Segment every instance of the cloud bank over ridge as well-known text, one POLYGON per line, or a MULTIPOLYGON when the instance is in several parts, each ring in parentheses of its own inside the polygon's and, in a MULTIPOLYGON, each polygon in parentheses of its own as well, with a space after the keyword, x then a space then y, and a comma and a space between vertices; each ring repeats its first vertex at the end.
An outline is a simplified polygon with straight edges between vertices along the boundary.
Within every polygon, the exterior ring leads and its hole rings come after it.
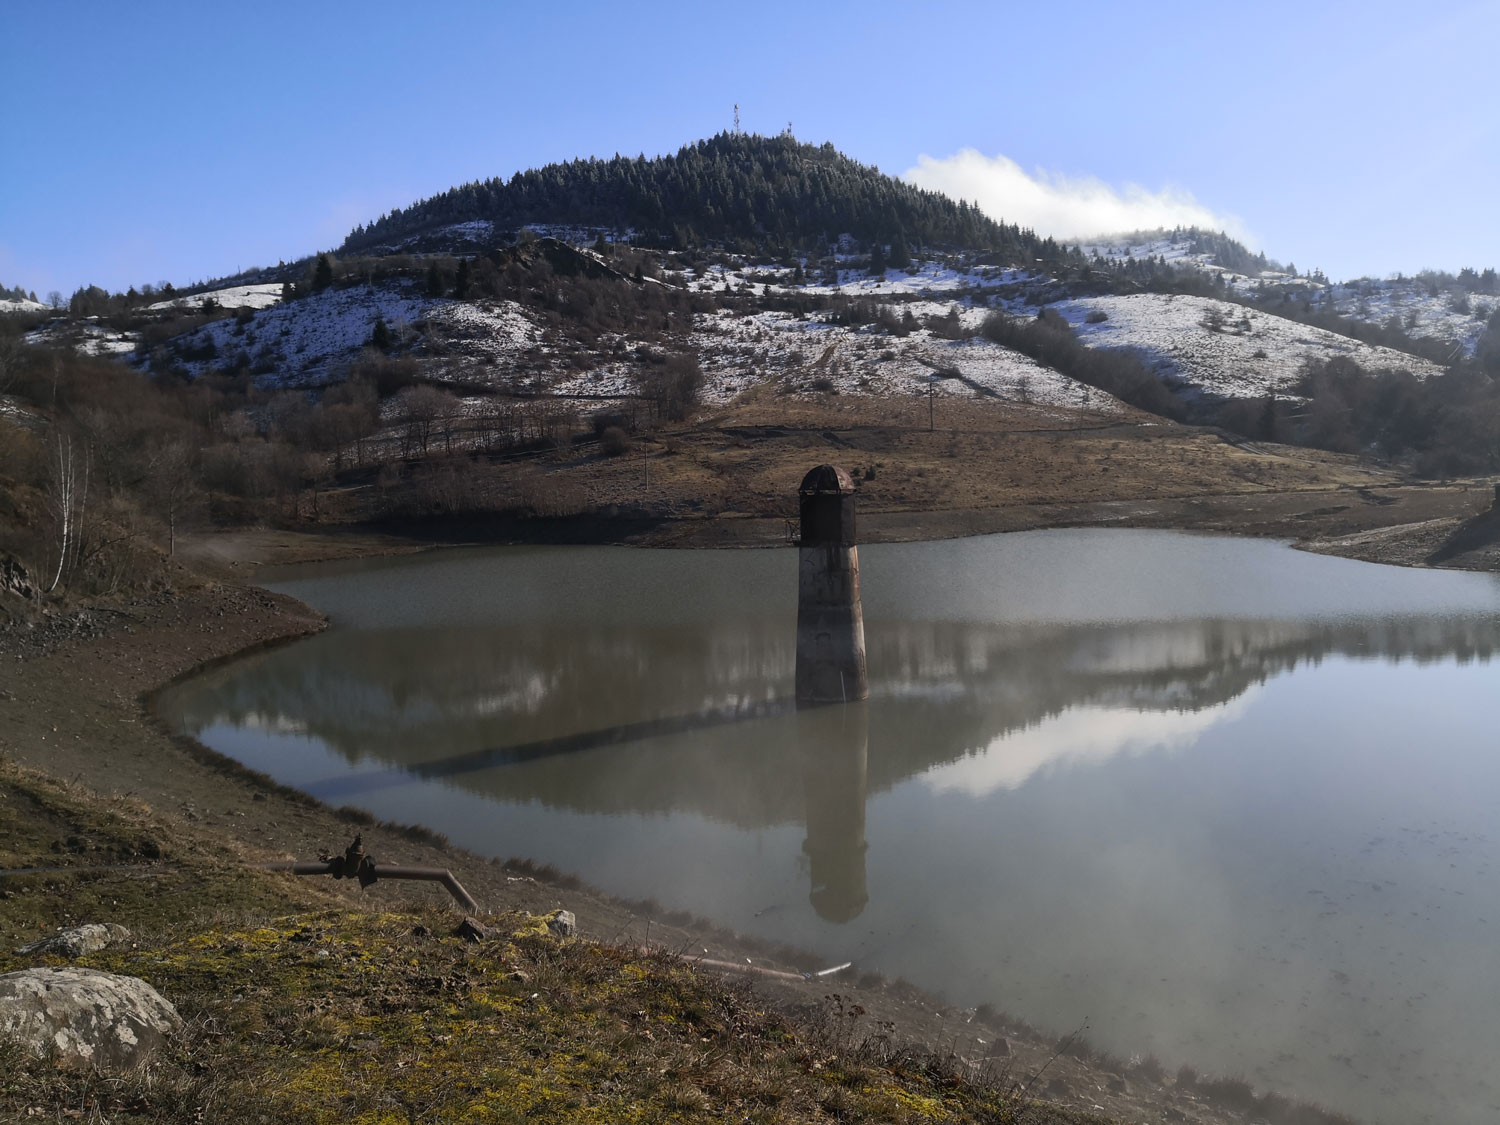
POLYGON ((1153 192, 1133 183, 1116 188, 1094 177, 1071 177, 1038 169, 1031 174, 1005 155, 986 156, 974 149, 965 149, 941 160, 924 154, 901 177, 910 184, 976 203, 989 217, 1033 229, 1037 234, 1073 241, 1102 235, 1180 226, 1194 226, 1223 231, 1244 242, 1250 239, 1243 223, 1233 215, 1216 212, 1198 202, 1190 192, 1169 187, 1153 192))

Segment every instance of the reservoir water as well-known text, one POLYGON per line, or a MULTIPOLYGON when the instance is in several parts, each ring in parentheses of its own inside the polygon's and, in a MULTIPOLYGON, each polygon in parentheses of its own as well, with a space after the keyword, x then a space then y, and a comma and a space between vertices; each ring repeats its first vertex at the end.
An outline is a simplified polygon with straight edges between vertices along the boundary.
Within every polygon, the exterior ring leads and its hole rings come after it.
POLYGON ((1084 1026, 1100 1047, 1234 1075, 1377 1122, 1490 1122, 1500 1118, 1494 1056, 1500 1020, 1500 579, 1487 575, 1403 570, 1301 553, 1274 543, 1159 532, 1081 529, 861 548, 870 701, 803 712, 791 708, 795 650, 796 552, 540 548, 467 549, 305 568, 265 580, 331 615, 329 632, 198 675, 161 699, 168 721, 220 751, 327 800, 434 827, 475 852, 547 861, 617 895, 648 899, 911 981, 966 1007, 986 1002, 1059 1034, 1084 1026))

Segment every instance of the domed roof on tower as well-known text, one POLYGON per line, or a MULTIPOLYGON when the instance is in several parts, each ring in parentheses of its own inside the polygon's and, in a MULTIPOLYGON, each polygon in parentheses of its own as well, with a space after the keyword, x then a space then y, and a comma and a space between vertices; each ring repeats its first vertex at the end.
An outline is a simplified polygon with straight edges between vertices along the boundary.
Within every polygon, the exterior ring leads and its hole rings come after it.
POLYGON ((855 490, 854 482, 846 470, 827 464, 812 468, 804 477, 798 490, 800 495, 835 494, 852 494, 855 490))

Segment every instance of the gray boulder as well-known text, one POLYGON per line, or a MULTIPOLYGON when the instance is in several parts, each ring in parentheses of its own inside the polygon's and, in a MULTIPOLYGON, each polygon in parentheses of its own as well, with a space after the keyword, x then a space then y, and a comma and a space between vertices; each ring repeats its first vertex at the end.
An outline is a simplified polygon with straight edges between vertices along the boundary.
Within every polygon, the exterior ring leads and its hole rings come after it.
POLYGON ((183 1022, 173 1006, 145 981, 132 977, 79 968, 35 968, 0 975, 0 1036, 17 1040, 31 1054, 43 1058, 54 1055, 58 1061, 71 1065, 129 1068, 144 1062, 183 1022))
POLYGON ((17 947, 15 951, 18 955, 56 955, 72 959, 101 950, 109 945, 129 938, 130 932, 126 927, 113 923, 87 924, 69 929, 17 947))
POLYGON ((547 923, 548 927, 555 935, 565 938, 573 936, 577 933, 576 917, 571 911, 560 909, 553 912, 547 923))

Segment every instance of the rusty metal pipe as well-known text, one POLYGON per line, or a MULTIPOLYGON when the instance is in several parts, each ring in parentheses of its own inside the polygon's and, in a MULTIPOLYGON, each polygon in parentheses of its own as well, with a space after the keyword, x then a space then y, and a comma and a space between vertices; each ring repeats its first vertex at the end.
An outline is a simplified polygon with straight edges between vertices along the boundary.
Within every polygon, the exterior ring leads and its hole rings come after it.
POLYGON ((421 867, 380 864, 374 866, 377 877, 383 879, 433 881, 442 883, 457 903, 468 913, 475 914, 480 913, 480 908, 455 877, 448 869, 432 867, 421 867))
POLYGON ((358 878, 362 886, 383 879, 429 881, 442 883, 456 902, 468 913, 478 914, 481 909, 448 868, 379 864, 365 858, 356 875, 348 872, 344 857, 340 856, 330 860, 308 861, 279 861, 253 865, 262 870, 288 872, 295 875, 332 875, 337 878, 346 877, 358 878))

